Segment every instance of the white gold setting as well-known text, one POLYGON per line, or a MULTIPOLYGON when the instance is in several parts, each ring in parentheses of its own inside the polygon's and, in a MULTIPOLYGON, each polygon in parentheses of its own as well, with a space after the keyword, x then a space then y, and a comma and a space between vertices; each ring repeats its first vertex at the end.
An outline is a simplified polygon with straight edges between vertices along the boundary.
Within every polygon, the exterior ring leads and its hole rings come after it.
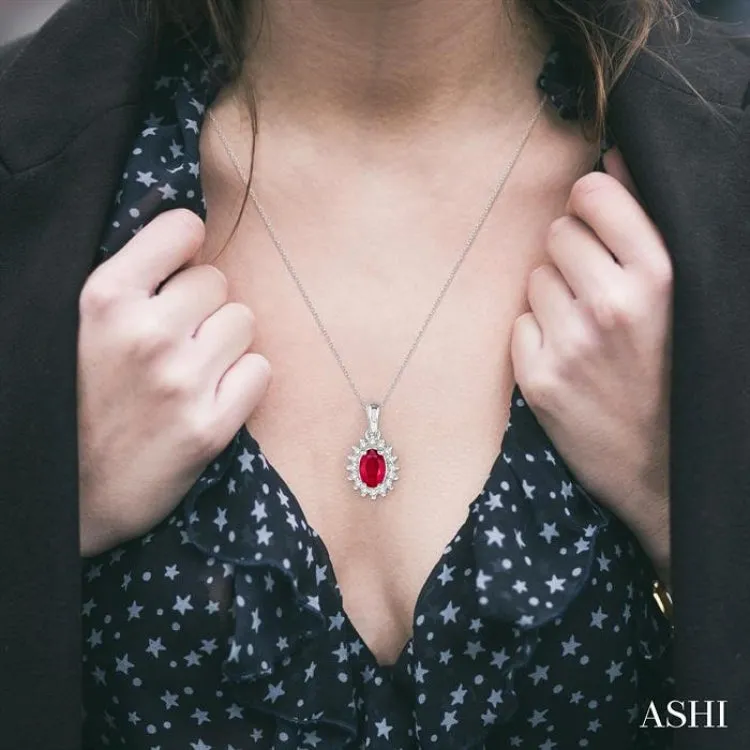
POLYGON ((361 496, 373 499, 384 496, 393 489, 394 483, 398 478, 398 460, 391 446, 384 440, 378 426, 380 407, 371 403, 368 407, 368 428, 358 445, 353 446, 351 452, 347 458, 347 476, 361 496), (371 449, 375 450, 383 457, 385 464, 385 472, 382 482, 370 488, 360 477, 360 460, 371 449))

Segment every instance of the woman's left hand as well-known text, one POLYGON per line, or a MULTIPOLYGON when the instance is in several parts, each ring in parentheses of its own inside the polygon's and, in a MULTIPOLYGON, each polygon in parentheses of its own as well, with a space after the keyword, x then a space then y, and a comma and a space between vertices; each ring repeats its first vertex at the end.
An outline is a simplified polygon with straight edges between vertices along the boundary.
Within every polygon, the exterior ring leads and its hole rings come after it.
POLYGON ((671 351, 672 269, 669 254, 657 229, 643 209, 621 155, 613 149, 603 157, 607 174, 593 172, 578 180, 571 191, 565 215, 552 223, 547 237, 549 262, 532 271, 528 284, 529 311, 517 318, 510 343, 515 378, 534 414, 582 486, 630 526, 664 581, 669 578, 669 390, 671 351))

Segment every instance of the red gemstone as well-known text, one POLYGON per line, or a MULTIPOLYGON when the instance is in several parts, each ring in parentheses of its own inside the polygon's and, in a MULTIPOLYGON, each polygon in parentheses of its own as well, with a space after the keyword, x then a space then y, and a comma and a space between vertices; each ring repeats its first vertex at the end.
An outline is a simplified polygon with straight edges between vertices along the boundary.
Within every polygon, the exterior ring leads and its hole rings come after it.
POLYGON ((386 465, 384 457, 375 449, 369 449, 360 457, 359 469, 360 477, 363 483, 369 487, 375 487, 379 485, 385 477, 386 465))

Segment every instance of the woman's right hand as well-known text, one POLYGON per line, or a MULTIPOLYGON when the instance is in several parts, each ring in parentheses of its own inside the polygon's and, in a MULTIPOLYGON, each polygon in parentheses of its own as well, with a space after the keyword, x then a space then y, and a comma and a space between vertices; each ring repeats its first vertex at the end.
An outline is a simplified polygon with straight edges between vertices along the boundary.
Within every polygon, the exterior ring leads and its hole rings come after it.
POLYGON ((163 213, 143 228, 124 248, 93 271, 81 292, 78 349, 78 431, 79 437, 81 554, 92 556, 147 532, 172 511, 212 459, 227 445, 264 395, 270 379, 270 363, 259 354, 247 352, 254 334, 254 317, 247 306, 228 301, 228 283, 222 272, 210 265, 187 266, 204 242, 204 224, 196 215, 182 208, 163 213))

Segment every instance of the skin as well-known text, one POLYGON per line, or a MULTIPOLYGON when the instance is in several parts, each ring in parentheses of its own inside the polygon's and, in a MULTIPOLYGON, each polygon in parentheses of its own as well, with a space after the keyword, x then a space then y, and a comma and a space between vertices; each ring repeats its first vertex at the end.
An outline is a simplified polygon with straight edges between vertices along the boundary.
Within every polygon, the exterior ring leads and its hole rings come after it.
MULTIPOLYGON (((273 467, 283 476, 328 550, 350 619, 380 662, 394 662, 409 637, 418 592, 482 486, 500 447, 515 381, 578 479, 630 525, 661 571, 668 571, 667 393, 670 282, 666 249, 635 198, 622 160, 608 156, 609 175, 588 176, 599 150, 547 109, 541 118, 495 207, 381 417, 381 427, 399 455, 402 471, 396 490, 380 503, 365 502, 353 493, 343 470, 346 455, 365 427, 363 414, 253 209, 243 212, 238 231, 221 255, 241 205, 243 187, 212 128, 203 128, 201 139, 202 179, 208 210, 204 240, 173 279, 209 264, 226 279, 226 301, 252 311, 255 322, 250 337, 241 325, 223 336, 232 352, 253 350, 271 363, 272 379, 246 371, 244 385, 254 393, 226 418, 214 447, 244 420, 273 467)), ((534 24, 494 2, 302 0, 292 4, 268 0, 265 28, 247 66, 260 106, 254 169, 255 189, 365 399, 381 399, 539 101, 534 82, 549 42, 534 24)), ((142 498, 143 480, 128 477, 122 464, 102 465, 108 451, 99 449, 98 476, 82 492, 82 530, 127 525, 100 538, 134 537, 132 515, 142 533, 173 508, 207 450, 178 466, 177 450, 158 480, 163 488, 156 509, 142 498), (117 488, 119 511, 109 516, 101 487, 117 488)), ((249 166, 252 137, 248 118, 235 104, 230 89, 222 92, 213 109, 238 156, 249 166)), ((84 365, 81 393, 107 388, 110 399, 136 382, 149 394, 162 372, 153 360, 113 385, 84 365)), ((149 415, 149 429, 133 427, 121 453, 136 458, 162 446, 167 426, 133 402, 132 425, 149 415)), ((124 424, 105 428, 107 409, 84 408, 82 462, 91 444, 103 446, 124 424)), ((174 408, 189 415, 196 406, 186 395, 174 408)), ((96 359, 96 342, 91 338, 80 359, 96 359)), ((196 303, 193 294, 173 299, 175 309, 196 303)), ((182 351, 184 327, 167 349, 182 351)), ((149 237, 155 249, 166 241, 166 233, 149 237)), ((181 440, 178 428, 165 449, 181 440)), ((192 326, 207 311, 193 311, 192 326)), ((124 306, 120 325, 129 330, 124 306)))
POLYGON ((161 215, 142 230, 114 257, 97 268, 89 277, 80 297, 78 398, 81 552, 87 557, 145 533, 172 511, 214 455, 226 445, 265 391, 270 377, 269 362, 259 354, 248 352, 255 326, 253 315, 246 306, 228 300, 225 276, 209 264, 182 269, 204 244, 205 229, 199 218, 187 210, 174 210, 161 215))

